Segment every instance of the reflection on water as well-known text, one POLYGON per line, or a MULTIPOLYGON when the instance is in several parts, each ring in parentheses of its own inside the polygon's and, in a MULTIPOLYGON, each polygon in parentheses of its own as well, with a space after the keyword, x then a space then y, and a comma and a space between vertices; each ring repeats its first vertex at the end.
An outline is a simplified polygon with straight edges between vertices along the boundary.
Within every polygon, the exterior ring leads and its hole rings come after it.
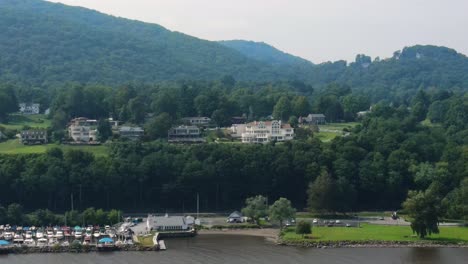
POLYGON ((234 236, 212 235, 203 235, 195 238, 185 239, 165 240, 169 250, 162 252, 117 252, 104 254, 100 253, 78 254, 40 254, 18 255, 0 255, 0 264, 6 263, 11 264, 60 264, 64 263, 79 264, 109 264, 140 263, 144 264, 155 263, 169 263, 173 264, 184 263, 217 264, 221 263, 234 264, 253 263, 282 264, 286 263, 363 264, 435 264, 446 263, 451 264, 468 263, 468 248, 363 248, 323 249, 311 249, 277 246, 266 243, 262 238, 234 236))

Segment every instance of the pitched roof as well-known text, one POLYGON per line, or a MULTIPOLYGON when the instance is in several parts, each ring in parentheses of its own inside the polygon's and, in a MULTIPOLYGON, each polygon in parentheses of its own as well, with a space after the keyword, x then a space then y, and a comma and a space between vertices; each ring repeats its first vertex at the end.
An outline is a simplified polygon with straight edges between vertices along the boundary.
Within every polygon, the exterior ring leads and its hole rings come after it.
POLYGON ((229 216, 229 218, 238 218, 242 217, 242 214, 240 212, 236 211, 232 212, 229 216))

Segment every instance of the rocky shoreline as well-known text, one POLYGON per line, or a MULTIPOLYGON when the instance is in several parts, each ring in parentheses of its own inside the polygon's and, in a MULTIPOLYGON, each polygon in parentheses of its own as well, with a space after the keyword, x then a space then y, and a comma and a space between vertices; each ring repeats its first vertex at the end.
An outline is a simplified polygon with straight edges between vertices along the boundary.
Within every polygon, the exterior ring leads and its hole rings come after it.
MULTIPOLYGON (((26 254, 49 253, 82 253, 97 252, 99 251, 97 247, 93 245, 85 245, 80 247, 66 246, 56 246, 36 247, 32 247, 24 246, 18 247, 16 246, 7 248, 3 248, 1 254, 26 254)), ((157 246, 153 247, 149 247, 137 245, 126 245, 122 246, 117 246, 106 251, 158 251, 159 249, 157 246)))
POLYGON ((468 248, 468 244, 466 243, 436 242, 425 242, 403 241, 304 241, 287 241, 280 238, 277 242, 278 245, 287 246, 291 246, 309 248, 391 248, 414 247, 421 247, 430 248, 443 247, 464 248, 468 248))

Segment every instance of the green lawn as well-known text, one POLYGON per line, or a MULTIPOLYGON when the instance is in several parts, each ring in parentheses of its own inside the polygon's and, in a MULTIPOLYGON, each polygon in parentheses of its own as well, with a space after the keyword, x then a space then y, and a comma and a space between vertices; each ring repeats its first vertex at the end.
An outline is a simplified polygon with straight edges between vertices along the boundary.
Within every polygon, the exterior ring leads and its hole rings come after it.
POLYGON ((152 247, 154 246, 153 239, 153 233, 152 235, 146 236, 138 236, 138 240, 141 245, 147 247, 152 247))
POLYGON ((423 240, 422 240, 415 236, 409 226, 388 226, 380 225, 362 224, 361 228, 331 227, 312 227, 312 239, 303 239, 301 235, 295 234, 295 230, 293 228, 289 228, 283 235, 283 239, 287 241, 301 241, 303 240, 310 241, 368 241, 372 240, 377 241, 432 241, 437 242, 468 243, 468 227, 440 227, 440 234, 434 234, 423 240))
POLYGON ((343 130, 344 128, 348 128, 350 129, 354 127, 360 123, 357 122, 349 122, 345 123, 329 123, 325 125, 320 125, 318 126, 321 131, 315 134, 315 136, 323 142, 328 142, 332 141, 335 137, 344 135, 343 134, 343 130))
POLYGON ((0 126, 2 126, 8 129, 12 129, 21 130, 24 126, 28 126, 32 128, 47 128, 51 126, 51 120, 47 119, 45 115, 25 115, 13 114, 15 115, 11 115, 10 114, 8 123, 0 123, 0 126))
POLYGON ((20 143, 18 139, 13 140, 9 140, 5 142, 0 143, 0 154, 36 154, 45 153, 49 149, 54 147, 58 147, 65 151, 67 150, 76 149, 90 152, 97 156, 106 156, 108 153, 108 147, 103 145, 97 146, 81 146, 61 145, 55 144, 39 145, 27 146, 20 143))
POLYGON ((319 125, 318 127, 322 129, 336 130, 340 130, 341 131, 345 128, 352 128, 358 125, 360 123, 356 122, 348 122, 344 123, 328 123, 325 125, 319 125))

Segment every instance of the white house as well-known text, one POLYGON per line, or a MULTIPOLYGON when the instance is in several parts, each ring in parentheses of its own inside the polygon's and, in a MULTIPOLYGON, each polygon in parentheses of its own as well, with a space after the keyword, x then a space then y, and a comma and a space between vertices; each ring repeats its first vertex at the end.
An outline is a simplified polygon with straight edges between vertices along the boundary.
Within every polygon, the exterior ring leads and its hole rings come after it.
POLYGON ((80 142, 84 143, 95 142, 97 141, 97 120, 92 119, 88 119, 84 117, 80 117, 71 120, 68 129, 70 139, 71 138, 76 142, 80 142))
POLYGON ((244 222, 243 220, 243 216, 240 212, 236 211, 233 212, 228 216, 227 221, 229 223, 240 223, 244 222))
POLYGON ((147 222, 147 230, 162 231, 189 231, 192 227, 187 222, 185 217, 181 216, 170 216, 167 214, 164 216, 160 216, 148 215, 147 222))
POLYGON ((249 123, 244 126, 236 126, 231 130, 236 132, 236 134, 241 133, 241 138, 243 143, 264 143, 272 141, 282 142, 294 139, 294 129, 288 124, 283 124, 281 121, 275 120, 271 121, 257 121, 249 123))
POLYGON ((40 112, 40 104, 34 103, 19 103, 20 113, 28 115, 35 114, 39 114, 40 112))

